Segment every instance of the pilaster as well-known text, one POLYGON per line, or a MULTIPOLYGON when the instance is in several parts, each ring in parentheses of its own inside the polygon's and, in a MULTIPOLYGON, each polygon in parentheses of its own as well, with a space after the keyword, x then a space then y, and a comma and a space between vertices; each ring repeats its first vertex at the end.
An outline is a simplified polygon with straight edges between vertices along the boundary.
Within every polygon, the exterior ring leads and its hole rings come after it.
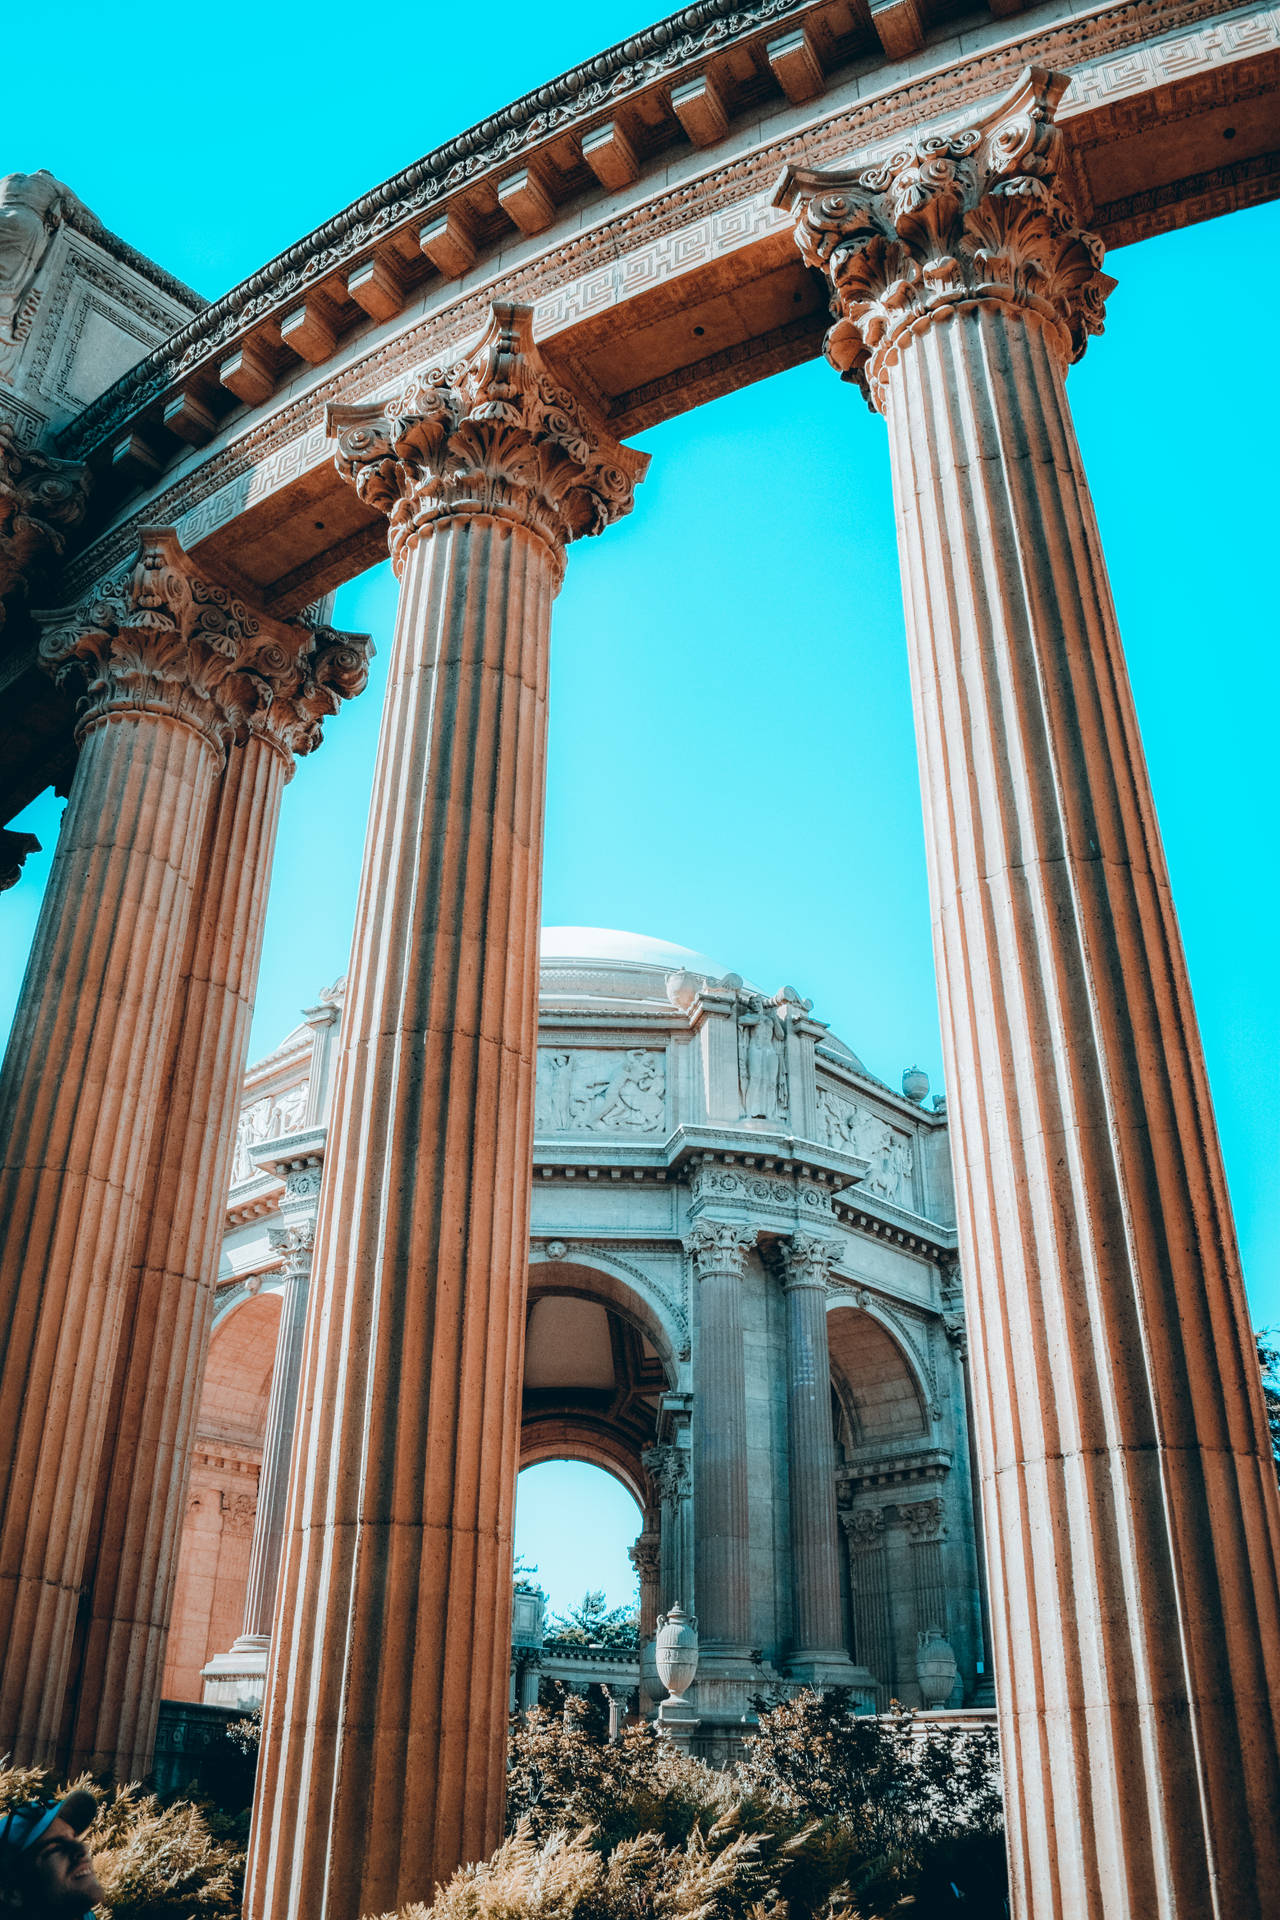
POLYGON ((856 1675, 844 1643, 839 1577, 839 1541, 835 1485, 835 1451, 826 1314, 828 1280, 840 1252, 839 1243, 809 1234, 796 1234, 780 1245, 787 1332, 786 1350, 789 1514, 794 1645, 786 1666, 791 1677, 816 1686, 870 1684, 870 1675, 856 1675))

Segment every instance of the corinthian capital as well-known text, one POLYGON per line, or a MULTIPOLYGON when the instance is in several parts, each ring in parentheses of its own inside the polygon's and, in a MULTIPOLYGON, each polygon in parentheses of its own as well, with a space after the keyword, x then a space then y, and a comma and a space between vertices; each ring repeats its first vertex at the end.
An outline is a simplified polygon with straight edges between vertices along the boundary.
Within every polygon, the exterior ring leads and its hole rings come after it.
POLYGON ((327 429, 338 440, 335 465, 365 501, 389 517, 389 547, 397 573, 411 544, 435 523, 460 515, 477 515, 517 522, 538 531, 559 556, 570 539, 596 534, 631 509, 635 487, 647 468, 649 457, 622 446, 596 426, 547 370, 533 341, 531 308, 496 302, 483 337, 470 355, 454 364, 430 369, 391 402, 328 408, 327 429))
POLYGON ((744 1274, 747 1253, 756 1244, 758 1233, 755 1227, 741 1223, 700 1219, 685 1240, 686 1249, 691 1254, 698 1278, 704 1279, 713 1273, 726 1273, 738 1278, 744 1274))
POLYGON ((1101 272, 1102 241, 1079 225, 1063 173, 1064 142, 1053 116, 1069 77, 1032 66, 987 116, 964 128, 918 136, 878 162, 831 170, 788 169, 774 199, 795 214, 795 239, 807 264, 821 269, 832 284, 835 321, 825 341, 826 356, 845 378, 858 383, 872 406, 883 410, 884 382, 911 333, 939 317, 989 302, 1034 313, 1044 323, 1064 366, 1081 357, 1090 334, 1102 331, 1104 300, 1115 283, 1101 272))
POLYGON ((87 469, 19 446, 8 423, 0 422, 0 627, 5 623, 4 599, 15 589, 29 584, 33 576, 61 554, 67 533, 83 515, 88 493, 87 469))
POLYGON ((798 1233, 782 1246, 785 1287, 812 1286, 824 1289, 842 1250, 838 1242, 810 1234, 798 1233))
POLYGON ((77 677, 83 685, 77 735, 113 713, 166 713, 196 728, 219 752, 255 731, 288 756, 315 748, 324 716, 336 710, 339 698, 359 691, 367 677, 368 638, 279 621, 249 607, 235 592, 198 570, 171 529, 143 529, 137 559, 116 572, 79 607, 42 613, 41 661, 60 683, 77 677))

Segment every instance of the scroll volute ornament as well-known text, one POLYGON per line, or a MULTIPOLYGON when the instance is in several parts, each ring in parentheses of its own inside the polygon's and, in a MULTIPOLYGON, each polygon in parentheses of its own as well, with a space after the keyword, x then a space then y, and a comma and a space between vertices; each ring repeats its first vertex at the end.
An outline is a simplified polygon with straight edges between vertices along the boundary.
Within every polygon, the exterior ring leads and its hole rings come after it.
POLYGON ((883 412, 884 382, 912 331, 986 301, 1018 307, 1042 320, 1064 367, 1081 357, 1090 334, 1102 331, 1105 299, 1116 283, 1101 271, 1103 242, 1079 225, 1064 178, 1064 137, 1052 117, 1070 77, 1029 66, 1013 89, 982 120, 961 129, 920 135, 878 162, 833 170, 787 169, 774 198, 795 215, 795 240, 807 264, 823 271, 833 285, 832 311, 837 317, 824 342, 827 357, 845 379, 858 383, 872 407, 883 412))
POLYGON ((328 407, 327 431, 338 440, 335 465, 368 504, 388 516, 390 552, 397 574, 415 538, 443 519, 470 514, 518 522, 540 534, 559 556, 570 539, 596 534, 631 509, 636 484, 643 478, 649 457, 619 444, 589 420, 578 404, 550 375, 532 339, 532 308, 495 302, 484 335, 471 354, 451 365, 430 369, 389 402, 328 407))
POLYGON ((280 621, 250 608, 234 591, 199 570, 171 529, 142 529, 137 560, 113 574, 80 608, 41 613, 40 659, 60 684, 79 676, 84 684, 76 735, 112 713, 167 713, 197 728, 219 752, 255 731, 288 756, 314 748, 324 716, 336 710, 338 699, 359 691, 367 677, 368 637, 280 621))

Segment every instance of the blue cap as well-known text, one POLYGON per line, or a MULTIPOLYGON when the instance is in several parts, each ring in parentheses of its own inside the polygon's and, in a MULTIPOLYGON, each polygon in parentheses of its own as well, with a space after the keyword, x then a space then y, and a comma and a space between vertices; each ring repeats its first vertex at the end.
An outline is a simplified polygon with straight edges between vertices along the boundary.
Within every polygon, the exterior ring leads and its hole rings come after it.
MULTIPOLYGON (((16 1865, 16 1856, 24 1854, 36 1847, 56 1818, 63 1818, 78 1836, 86 1830, 98 1812, 95 1795, 84 1789, 75 1789, 57 1803, 35 1803, 12 1810, 0 1817, 0 1867, 16 1865)), ((91 1920, 91 1909, 85 1920, 91 1920)))

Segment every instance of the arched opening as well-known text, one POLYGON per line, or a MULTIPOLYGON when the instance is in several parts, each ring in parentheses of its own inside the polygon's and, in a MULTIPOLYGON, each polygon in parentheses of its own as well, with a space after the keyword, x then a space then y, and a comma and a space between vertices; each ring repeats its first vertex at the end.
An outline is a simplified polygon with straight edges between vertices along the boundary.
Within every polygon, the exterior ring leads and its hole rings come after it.
POLYGON ((201 1670, 215 1653, 226 1651, 242 1630, 262 1450, 280 1311, 280 1295, 272 1291, 251 1297, 224 1318, 213 1333, 203 1382, 179 1556, 163 1687, 165 1698, 200 1702, 203 1691, 201 1670))
POLYGON ((515 1530, 517 1587, 512 1650, 512 1707, 523 1711, 538 1701, 555 1709, 571 1693, 587 1700, 590 1718, 602 1729, 615 1726, 639 1705, 640 1595, 631 1550, 642 1529, 643 1511, 623 1468, 594 1457, 544 1457, 520 1471, 517 1483, 515 1530))
POLYGON ((901 1345, 880 1321, 861 1309, 840 1307, 828 1313, 828 1340, 837 1413, 836 1431, 839 1450, 846 1461, 863 1450, 925 1438, 929 1431, 927 1407, 917 1376, 901 1345))

